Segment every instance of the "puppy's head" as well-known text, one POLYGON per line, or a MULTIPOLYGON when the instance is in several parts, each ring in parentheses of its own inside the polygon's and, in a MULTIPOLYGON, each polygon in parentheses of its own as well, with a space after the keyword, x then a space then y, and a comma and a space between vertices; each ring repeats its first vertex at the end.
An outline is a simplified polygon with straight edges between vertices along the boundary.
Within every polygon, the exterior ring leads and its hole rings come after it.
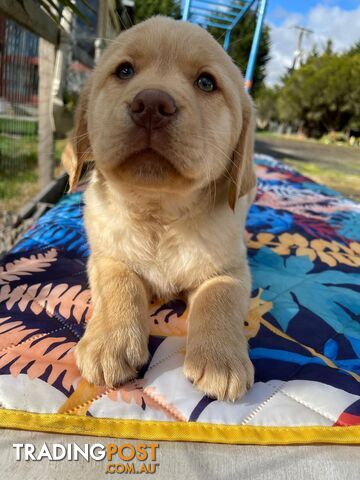
POLYGON ((126 183, 136 188, 165 192, 190 191, 201 189, 222 178, 229 180, 229 203, 233 209, 237 198, 255 186, 255 177, 252 165, 253 141, 253 117, 251 101, 244 91, 243 79, 239 70, 213 37, 200 27, 162 17, 154 17, 120 34, 107 49, 82 93, 76 116, 74 139, 75 161, 71 162, 69 170, 71 188, 76 184, 84 161, 90 159, 95 161, 95 166, 107 180, 117 188, 126 183))

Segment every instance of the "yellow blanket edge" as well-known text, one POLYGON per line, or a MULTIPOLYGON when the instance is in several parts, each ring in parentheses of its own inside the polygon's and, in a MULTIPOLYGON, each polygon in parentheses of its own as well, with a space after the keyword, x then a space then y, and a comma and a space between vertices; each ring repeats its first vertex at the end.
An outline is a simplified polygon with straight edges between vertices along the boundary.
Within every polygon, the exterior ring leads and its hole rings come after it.
POLYGON ((360 426, 333 427, 329 426, 305 426, 297 427, 234 425, 214 424, 195 422, 175 422, 140 420, 103 418, 97 418, 81 415, 33 413, 17 410, 0 409, 0 428, 19 429, 24 430, 70 434, 100 436, 112 438, 126 438, 148 440, 156 440, 198 442, 232 444, 279 445, 325 443, 332 444, 360 444, 360 426))

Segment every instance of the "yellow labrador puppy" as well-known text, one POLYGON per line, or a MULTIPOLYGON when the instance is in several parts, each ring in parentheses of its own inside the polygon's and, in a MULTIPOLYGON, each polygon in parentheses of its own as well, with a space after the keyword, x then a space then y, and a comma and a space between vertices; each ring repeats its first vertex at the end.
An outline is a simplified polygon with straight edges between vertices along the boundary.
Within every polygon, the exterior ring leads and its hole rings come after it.
POLYGON ((148 304, 153 295, 167 300, 181 292, 188 295, 189 307, 188 334, 184 370, 185 376, 209 396, 233 401, 242 396, 253 383, 254 373, 243 328, 248 309, 251 284, 244 240, 244 226, 247 209, 253 198, 256 182, 252 162, 254 121, 251 101, 245 92, 241 72, 211 35, 198 26, 162 17, 154 17, 123 33, 109 46, 84 89, 78 108, 73 143, 76 154, 66 160, 71 189, 79 179, 83 162, 93 160, 95 167, 85 197, 85 224, 91 251, 88 267, 94 310, 85 332, 75 351, 77 363, 84 377, 91 383, 115 387, 136 376, 137 371, 148 359, 148 304))

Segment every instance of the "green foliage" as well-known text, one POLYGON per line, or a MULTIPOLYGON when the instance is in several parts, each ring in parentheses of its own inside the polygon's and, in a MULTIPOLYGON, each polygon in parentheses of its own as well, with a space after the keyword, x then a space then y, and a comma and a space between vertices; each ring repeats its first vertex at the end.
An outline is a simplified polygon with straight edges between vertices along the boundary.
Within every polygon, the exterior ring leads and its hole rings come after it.
POLYGON ((319 137, 330 132, 347 132, 351 130, 360 130, 360 41, 347 52, 339 54, 333 52, 332 44, 329 40, 322 54, 314 47, 307 59, 298 69, 291 70, 283 77, 279 86, 274 89, 268 88, 261 89, 256 101, 260 122, 274 120, 291 125, 302 130, 307 136, 319 137))
POLYGON ((306 62, 298 69, 289 74, 284 78, 278 101, 278 105, 280 120, 302 126, 305 132, 317 136, 330 131, 341 131, 359 126, 360 116, 360 54, 351 55, 347 54, 340 55, 332 53, 331 49, 327 48, 321 56, 310 56, 306 62))
POLYGON ((256 98, 256 103, 257 119, 259 127, 263 129, 268 128, 269 122, 278 120, 278 115, 276 107, 278 99, 279 93, 277 88, 270 88, 263 86, 259 89, 256 98))
POLYGON ((360 39, 359 41, 355 43, 356 44, 352 46, 348 52, 348 56, 349 55, 351 56, 360 54, 360 39))
POLYGON ((171 16, 178 19, 181 15, 180 8, 180 2, 173 0, 135 0, 135 23, 145 20, 150 17, 156 15, 160 15, 171 16))

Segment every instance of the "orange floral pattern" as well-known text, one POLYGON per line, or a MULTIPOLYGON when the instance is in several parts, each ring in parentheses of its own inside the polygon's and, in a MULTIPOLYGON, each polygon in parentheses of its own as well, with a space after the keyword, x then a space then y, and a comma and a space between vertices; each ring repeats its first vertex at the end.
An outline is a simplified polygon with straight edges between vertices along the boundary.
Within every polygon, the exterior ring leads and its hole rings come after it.
POLYGON ((318 259, 332 268, 338 264, 338 263, 354 267, 360 266, 360 244, 356 242, 350 242, 349 246, 343 245, 336 241, 328 241, 321 239, 308 240, 304 236, 297 234, 284 233, 277 236, 270 233, 261 233, 254 235, 247 245, 251 248, 258 249, 265 246, 280 255, 287 255, 294 254, 297 256, 306 256, 312 261, 318 259))

